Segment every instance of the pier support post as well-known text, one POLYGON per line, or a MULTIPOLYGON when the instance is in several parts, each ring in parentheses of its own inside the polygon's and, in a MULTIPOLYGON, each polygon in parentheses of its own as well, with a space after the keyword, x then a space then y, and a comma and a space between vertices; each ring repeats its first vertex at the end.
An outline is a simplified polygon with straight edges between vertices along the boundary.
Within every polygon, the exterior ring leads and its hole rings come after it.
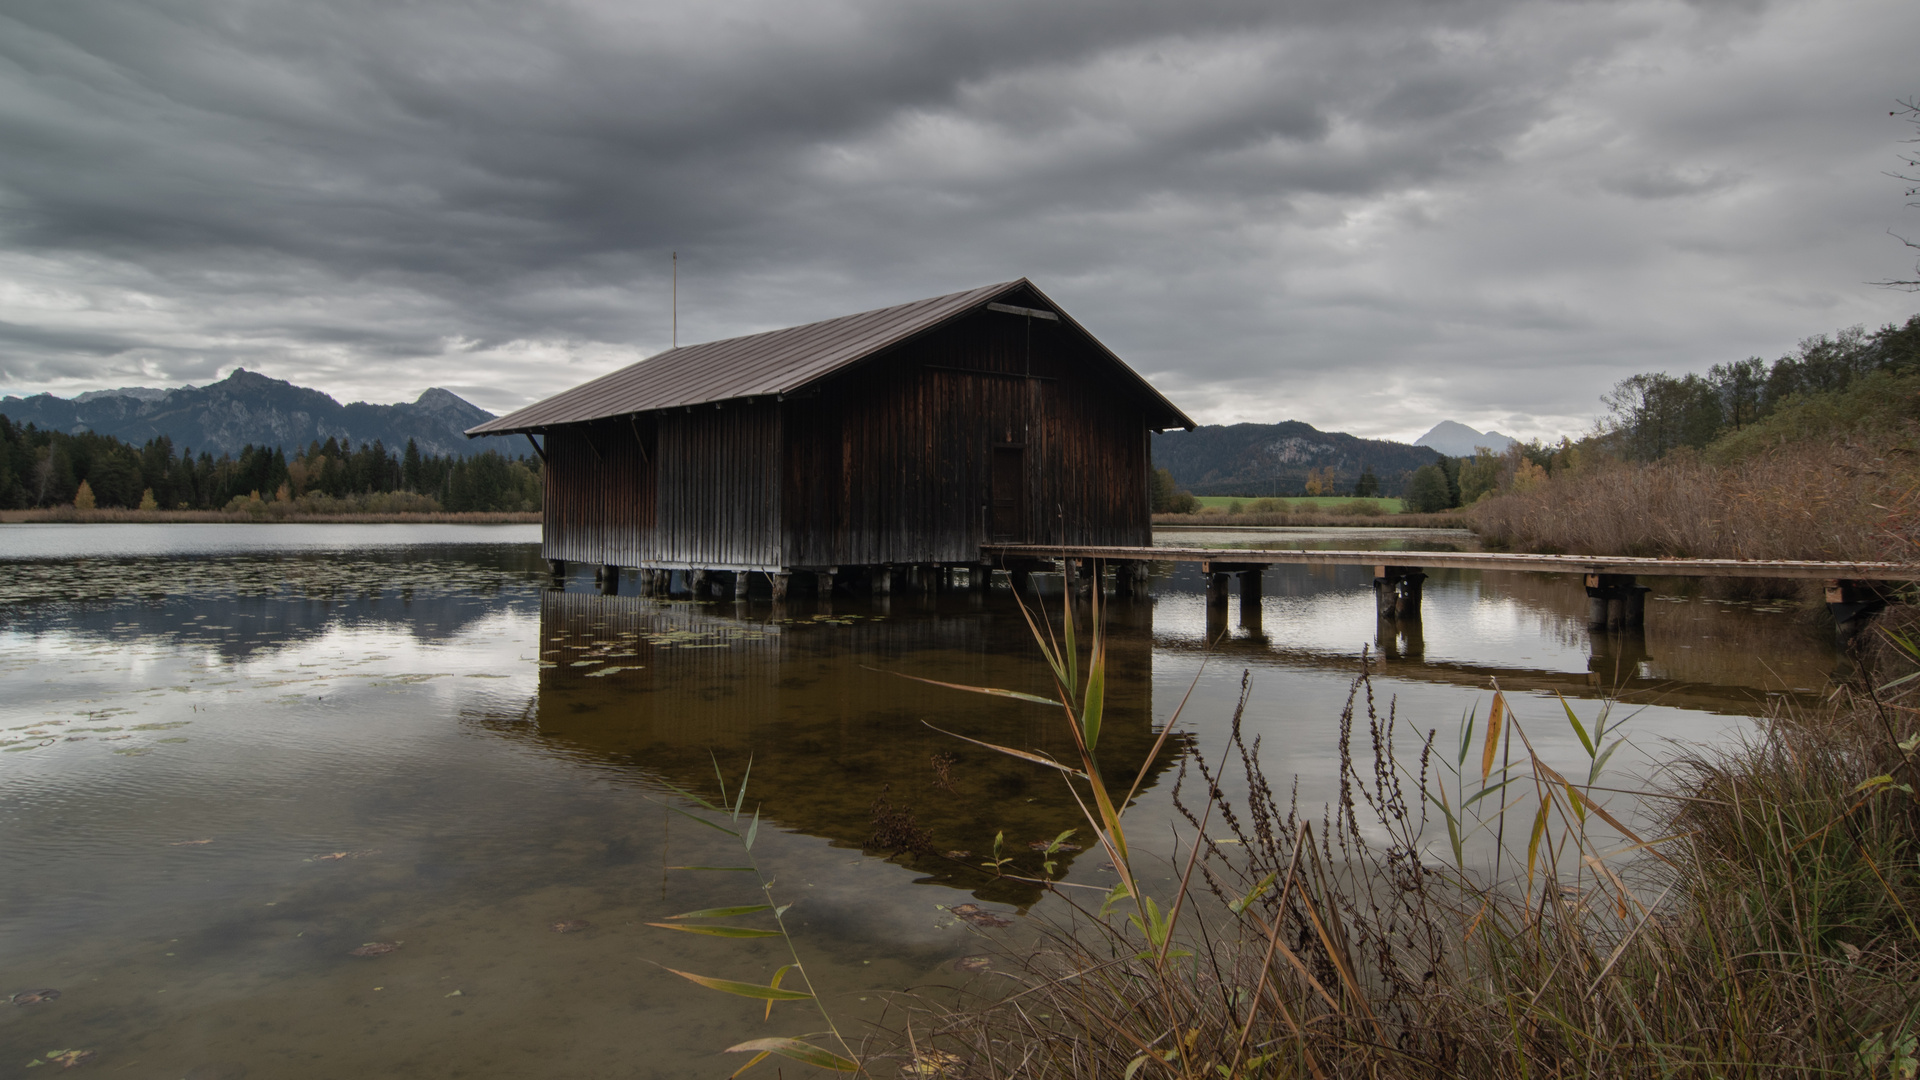
POLYGON ((1151 575, 1151 564, 1143 559, 1126 564, 1124 571, 1132 581, 1132 592, 1136 595, 1144 595, 1148 594, 1151 575))
POLYGON ((551 578, 555 584, 563 584, 567 574, 567 561, 560 559, 549 560, 551 578))
POLYGON ((1645 615, 1645 594, 1651 589, 1637 584, 1634 575, 1604 574, 1588 574, 1585 579, 1589 605, 1588 621, 1592 630, 1617 630, 1643 626, 1645 615))
POLYGON ((1378 617, 1417 622, 1421 617, 1422 584, 1427 577, 1419 566, 1377 565, 1374 581, 1378 617))
POLYGON ((1260 628, 1262 597, 1262 571, 1257 568, 1242 570, 1239 574, 1239 601, 1241 625, 1245 628, 1256 631, 1260 628))
POLYGON ((746 599, 746 572, 710 571, 714 597, 721 600, 746 599))
POLYGON ((1224 608, 1227 604, 1229 592, 1228 582, 1230 575, 1224 572, 1207 573, 1207 607, 1212 608, 1224 608))
POLYGON ((993 570, 990 564, 980 563, 970 565, 967 570, 969 588, 976 593, 984 593, 990 588, 993 570))
POLYGON ((1825 596, 1828 608, 1835 620, 1836 634, 1836 647, 1844 649, 1852 645, 1863 630, 1870 624, 1873 617, 1885 609, 1887 602, 1885 589, 1877 582, 1840 579, 1831 579, 1826 583, 1825 596))
POLYGON ((776 603, 782 603, 787 599, 791 577, 790 573, 781 572, 768 574, 771 591, 771 600, 776 603))
POLYGON ((1134 595, 1134 580, 1132 572, 1133 562, 1123 561, 1114 564, 1114 595, 1118 598, 1126 598, 1134 595))
POLYGON ((873 566, 869 573, 870 589, 872 596, 887 596, 891 594, 893 582, 893 569, 888 566, 873 566))
POLYGON ((702 569, 688 570, 687 577, 687 585, 693 599, 697 600, 707 598, 709 586, 709 571, 702 569))
POLYGON ((1081 561, 1073 558, 1062 559, 1063 589, 1070 594, 1075 594, 1079 592, 1082 586, 1081 561))
POLYGON ((621 572, 619 566, 609 565, 601 565, 596 576, 600 591, 604 595, 617 595, 618 591, 621 572))

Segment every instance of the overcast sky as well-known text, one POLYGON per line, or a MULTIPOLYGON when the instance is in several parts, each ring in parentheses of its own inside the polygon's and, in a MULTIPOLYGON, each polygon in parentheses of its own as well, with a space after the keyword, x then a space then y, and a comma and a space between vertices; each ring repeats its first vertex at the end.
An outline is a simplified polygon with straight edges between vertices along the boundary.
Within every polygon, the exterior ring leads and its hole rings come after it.
POLYGON ((680 251, 680 341, 700 341, 824 318, 1025 275, 1201 422, 1304 420, 1326 428, 1409 440, 1443 418, 1528 437, 1576 433, 1592 423, 1601 393, 1624 375, 1782 353, 1809 334, 1906 318, 1920 298, 1866 283, 1913 274, 1913 255, 1887 232, 1920 233, 1892 171, 1912 128, 1887 113, 1919 89, 1920 4, 1910 0, 1577 3, 894 0, 704 1, 0 0, 0 393, 212 382, 239 365, 352 400, 397 401, 437 384, 501 412, 667 347, 670 251, 680 251))

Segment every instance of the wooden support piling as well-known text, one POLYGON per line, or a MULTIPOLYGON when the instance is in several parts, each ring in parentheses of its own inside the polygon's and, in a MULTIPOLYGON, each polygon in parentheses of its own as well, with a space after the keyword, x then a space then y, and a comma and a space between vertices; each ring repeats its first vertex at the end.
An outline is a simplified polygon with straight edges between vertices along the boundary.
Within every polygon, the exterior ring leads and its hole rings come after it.
POLYGON ((1258 630, 1261 618, 1262 592, 1262 573, 1258 568, 1242 570, 1239 575, 1239 598, 1241 625, 1249 629, 1258 630))
POLYGON ((1589 624, 1591 629, 1613 631, 1644 626, 1645 616, 1645 595, 1650 589, 1637 583, 1634 575, 1616 574, 1588 574, 1585 580, 1589 604, 1589 624))
POLYGON ((1887 590, 1878 582, 1844 579, 1831 579, 1826 582, 1825 595, 1828 608, 1835 620, 1836 646, 1844 649, 1853 645, 1860 634, 1887 605, 1887 590))
POLYGON ((621 573, 620 567, 612 565, 602 565, 599 569, 597 576, 599 587, 602 594, 607 595, 617 595, 621 573))
POLYGON ((873 596, 888 596, 892 593, 894 570, 889 566, 875 566, 870 568, 869 575, 870 591, 873 596))
POLYGON ((1415 622, 1421 618, 1421 602, 1422 584, 1427 577, 1419 566, 1397 566, 1376 564, 1374 581, 1377 613, 1380 618, 1415 622))

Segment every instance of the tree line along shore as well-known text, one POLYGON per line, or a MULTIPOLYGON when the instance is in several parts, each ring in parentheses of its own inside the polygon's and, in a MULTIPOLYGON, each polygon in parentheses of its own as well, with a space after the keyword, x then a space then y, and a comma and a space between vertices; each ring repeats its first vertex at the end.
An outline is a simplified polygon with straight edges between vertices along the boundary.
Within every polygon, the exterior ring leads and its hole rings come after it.
POLYGON ((1503 452, 1445 458, 1396 479, 1403 513, 1391 513, 1370 474, 1338 498, 1203 500, 1180 490, 1164 469, 1154 475, 1156 525, 1371 525, 1470 528, 1491 548, 1546 553, 1691 557, 1910 560, 1920 543, 1914 505, 1920 497, 1920 314, 1870 332, 1857 327, 1811 337, 1771 363, 1758 357, 1713 365, 1703 374, 1642 373, 1623 380, 1601 399, 1608 411, 1592 431, 1577 439, 1513 444, 1503 452))
POLYGON ((72 434, 16 424, 0 414, 0 520, 147 520, 151 521, 333 519, 421 520, 438 515, 508 514, 514 520, 534 520, 542 500, 540 469, 526 457, 509 457, 492 450, 466 457, 422 454, 411 438, 397 454, 378 441, 356 445, 329 437, 291 455, 277 447, 247 445, 237 454, 195 453, 162 435, 136 447, 109 436, 88 432, 72 434))

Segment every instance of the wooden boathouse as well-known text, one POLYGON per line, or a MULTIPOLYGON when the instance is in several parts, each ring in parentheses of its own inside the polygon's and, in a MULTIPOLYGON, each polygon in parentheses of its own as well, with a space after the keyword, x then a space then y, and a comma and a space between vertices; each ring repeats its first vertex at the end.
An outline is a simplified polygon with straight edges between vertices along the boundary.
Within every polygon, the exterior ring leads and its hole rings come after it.
POLYGON ((837 579, 889 592, 896 581, 928 588, 955 567, 972 567, 972 584, 985 584, 983 547, 994 543, 1146 548, 1150 543, 1150 432, 1195 426, 1190 419, 1030 282, 1022 279, 825 321, 669 350, 468 430, 468 436, 524 434, 544 464, 543 555, 557 564, 586 563, 601 568, 603 588, 617 588, 619 568, 638 568, 647 591, 666 591, 671 571, 684 571, 688 587, 727 595, 765 574, 775 597, 785 597, 792 574, 810 574, 826 589, 837 579))

